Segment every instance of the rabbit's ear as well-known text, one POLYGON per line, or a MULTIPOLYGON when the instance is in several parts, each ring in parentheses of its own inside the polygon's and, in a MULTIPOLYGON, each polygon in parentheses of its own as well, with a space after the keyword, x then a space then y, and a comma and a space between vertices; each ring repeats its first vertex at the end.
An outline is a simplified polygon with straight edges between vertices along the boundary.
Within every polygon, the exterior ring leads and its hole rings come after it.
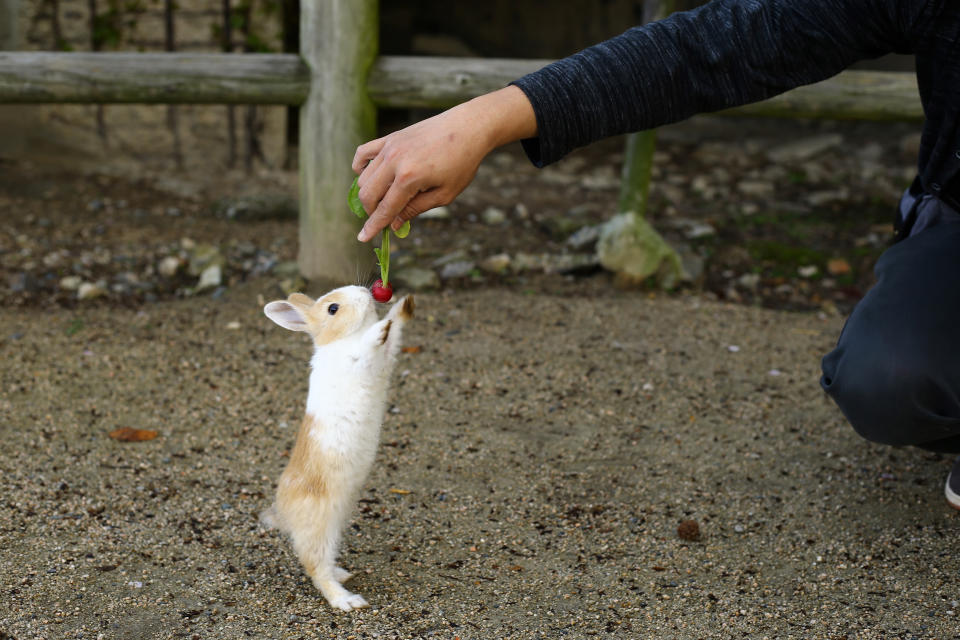
POLYGON ((267 304, 264 308, 265 315, 278 325, 292 331, 308 331, 308 327, 305 315, 301 309, 287 301, 274 301, 267 304))
POLYGON ((289 294, 287 301, 304 309, 311 307, 315 301, 307 295, 298 292, 289 294))

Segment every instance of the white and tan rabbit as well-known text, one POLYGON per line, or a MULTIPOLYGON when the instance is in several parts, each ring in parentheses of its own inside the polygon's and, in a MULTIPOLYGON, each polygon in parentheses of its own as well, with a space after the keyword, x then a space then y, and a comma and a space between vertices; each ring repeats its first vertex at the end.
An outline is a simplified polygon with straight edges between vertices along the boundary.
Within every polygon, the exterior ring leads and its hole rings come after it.
POLYGON ((314 344, 306 412, 287 466, 279 479, 275 503, 261 515, 261 521, 288 534, 307 574, 332 607, 346 611, 367 606, 366 600, 341 586, 352 575, 335 564, 341 534, 375 456, 391 375, 396 363, 403 324, 413 316, 413 297, 406 297, 394 304, 384 318, 379 321, 371 291, 356 285, 333 290, 316 301, 296 292, 285 301, 272 301, 263 308, 266 316, 283 328, 309 333, 314 344))

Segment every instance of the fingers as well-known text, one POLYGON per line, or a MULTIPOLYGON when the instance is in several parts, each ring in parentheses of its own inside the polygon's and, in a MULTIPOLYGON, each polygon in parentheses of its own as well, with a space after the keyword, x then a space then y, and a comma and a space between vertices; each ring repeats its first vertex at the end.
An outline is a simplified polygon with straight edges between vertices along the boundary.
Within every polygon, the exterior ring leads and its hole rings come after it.
POLYGON ((392 184, 364 225, 358 236, 358 240, 365 242, 370 240, 381 230, 397 217, 400 213, 416 195, 418 190, 408 182, 396 180, 392 184))
POLYGON ((441 194, 439 189, 435 188, 419 193, 407 203, 393 221, 390 226, 394 231, 398 230, 405 222, 428 210, 447 203, 448 201, 441 194))
POLYGON ((380 138, 368 142, 358 147, 352 162, 352 169, 356 174, 361 174, 369 162, 378 155, 385 143, 385 138, 380 138))

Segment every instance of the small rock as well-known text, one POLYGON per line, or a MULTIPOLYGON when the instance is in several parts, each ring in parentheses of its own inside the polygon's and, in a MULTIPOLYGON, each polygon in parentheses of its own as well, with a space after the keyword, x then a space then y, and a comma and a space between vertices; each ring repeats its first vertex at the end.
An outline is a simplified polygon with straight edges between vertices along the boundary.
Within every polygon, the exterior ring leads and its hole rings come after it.
POLYGON ((833 190, 827 190, 817 191, 806 195, 805 200, 811 207, 821 207, 834 202, 843 202, 850 199, 850 193, 848 189, 844 188, 833 190))
POLYGON ((31 293, 36 292, 39 288, 39 282, 33 275, 28 272, 21 272, 10 277, 9 282, 9 287, 12 293, 31 293))
POLYGON ((774 193, 774 187, 773 183, 767 181, 751 180, 743 180, 737 183, 737 189, 743 194, 749 197, 771 197, 774 193))
POLYGON ((462 249, 458 249, 434 260, 432 264, 433 267, 442 267, 449 263, 467 260, 468 256, 466 251, 462 249))
POLYGON ((835 258, 829 260, 827 264, 827 270, 831 275, 838 276, 847 274, 851 272, 851 266, 844 258, 835 258))
POLYGON ((744 273, 737 280, 737 284, 742 288, 747 290, 754 291, 757 289, 761 279, 760 275, 756 273, 744 273))
POLYGON ((65 290, 72 291, 76 291, 80 286, 82 282, 82 278, 78 276, 65 276, 60 280, 59 284, 60 288, 65 290))
POLYGON ((105 295, 106 292, 104 287, 99 284, 96 284, 88 282, 82 282, 77 289, 77 298, 80 300, 93 299, 105 295))
POLYGON ((698 522, 694 520, 685 520, 680 523, 677 529, 677 534, 680 539, 687 541, 698 541, 700 538, 700 528, 698 522))
POLYGON ((669 218, 666 224, 675 229, 679 230, 688 240, 692 240, 716 235, 716 230, 711 224, 688 218, 669 218))
POLYGON ((844 140, 843 136, 836 134, 824 134, 794 141, 781 145, 770 150, 767 155, 771 161, 779 163, 801 162, 809 159, 833 147, 840 146, 844 140))
POLYGON ((241 323, 238 321, 231 321, 224 326, 228 330, 239 330, 241 327, 241 323))
POLYGON ((434 270, 421 267, 408 267, 391 276, 391 280, 395 280, 397 286, 415 291, 419 291, 431 289, 436 289, 440 287, 440 280, 437 274, 434 270))
POLYGON ((511 266, 511 258, 509 254, 503 253, 499 253, 488 257, 480 263, 480 268, 484 271, 489 273, 498 274, 505 272, 511 266))
POLYGON ((595 247, 600 235, 602 225, 588 225, 580 228, 567 238, 566 244, 576 250, 595 247))
POLYGON ((485 224, 494 226, 502 224, 506 219, 506 213, 501 209, 494 207, 489 207, 484 210, 481 216, 485 224))
POLYGON ((228 197, 218 200, 213 206, 213 212, 217 215, 233 220, 252 221, 283 219, 295 219, 298 214, 297 200, 286 194, 262 194, 256 196, 228 197))
POLYGON ((529 211, 526 205, 522 203, 517 203, 514 207, 514 214, 518 219, 525 220, 529 218, 529 211))
POLYGON ((220 286, 222 279, 222 270, 220 264, 213 264, 203 269, 196 287, 197 292, 203 291, 220 286))
POLYGON ((813 277, 818 274, 819 270, 816 265, 806 265, 798 267, 797 272, 800 276, 805 278, 809 278, 813 277))
POLYGON ((161 275, 168 278, 174 276, 181 267, 181 260, 174 256, 166 256, 159 262, 157 269, 161 275))
POLYGON ((426 211, 420 214, 417 218, 424 219, 448 219, 451 217, 449 208, 445 206, 441 206, 426 211))
POLYGON ((464 277, 470 274, 476 267, 475 263, 473 261, 466 260, 462 261, 455 261, 447 263, 443 266, 439 277, 444 280, 464 277))
POLYGON ((300 273, 298 263, 295 261, 283 261, 276 263, 273 267, 272 274, 282 278, 292 278, 299 277, 300 273))
POLYGON ((213 266, 220 268, 224 266, 225 260, 218 247, 207 244, 196 245, 190 253, 190 261, 188 271, 192 276, 199 276, 213 266))
POLYGON ((603 166, 581 180, 581 185, 586 188, 592 190, 615 189, 619 188, 621 182, 619 177, 610 166, 603 166))

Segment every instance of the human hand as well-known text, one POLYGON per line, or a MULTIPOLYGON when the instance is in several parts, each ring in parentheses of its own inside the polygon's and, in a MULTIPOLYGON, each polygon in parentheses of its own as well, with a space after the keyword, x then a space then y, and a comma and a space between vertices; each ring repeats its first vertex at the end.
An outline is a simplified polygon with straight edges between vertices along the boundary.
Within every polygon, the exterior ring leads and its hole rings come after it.
POLYGON ((475 176, 481 160, 494 148, 511 141, 535 136, 536 122, 532 107, 522 91, 513 85, 459 105, 438 115, 358 147, 351 167, 358 175, 359 197, 366 211, 371 212, 357 239, 366 243, 387 225, 396 230, 406 221, 429 209, 449 203, 466 188, 475 176))

